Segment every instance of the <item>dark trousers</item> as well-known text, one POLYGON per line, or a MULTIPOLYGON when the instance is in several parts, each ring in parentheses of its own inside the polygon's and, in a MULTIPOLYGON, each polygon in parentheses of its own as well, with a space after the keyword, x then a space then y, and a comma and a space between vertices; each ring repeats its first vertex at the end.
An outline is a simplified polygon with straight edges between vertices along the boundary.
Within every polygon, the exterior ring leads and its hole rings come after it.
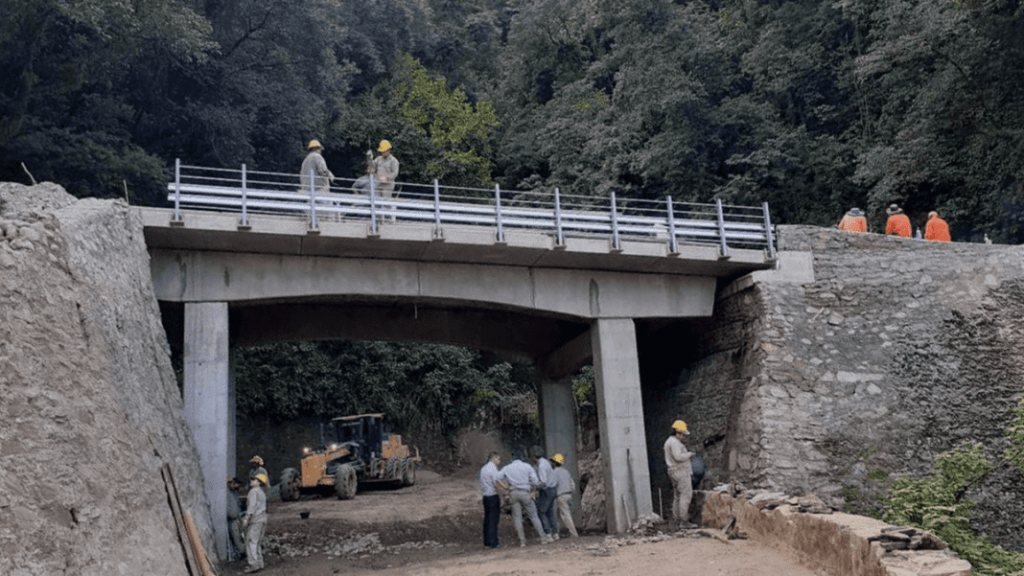
POLYGON ((498 528, 500 517, 500 497, 497 495, 483 497, 484 516, 483 529, 483 539, 484 545, 493 548, 499 546, 498 528))
POLYGON ((556 507, 555 502, 557 495, 557 486, 550 488, 541 488, 538 496, 536 502, 538 514, 544 530, 546 534, 554 534, 558 532, 558 526, 556 516, 556 507))

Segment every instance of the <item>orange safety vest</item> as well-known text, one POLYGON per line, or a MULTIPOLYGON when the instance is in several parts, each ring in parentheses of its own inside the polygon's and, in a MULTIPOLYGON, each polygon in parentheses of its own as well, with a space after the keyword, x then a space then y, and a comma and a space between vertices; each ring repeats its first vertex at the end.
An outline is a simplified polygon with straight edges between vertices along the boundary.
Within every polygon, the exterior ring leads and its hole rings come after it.
POLYGON ((846 214, 839 224, 839 229, 855 232, 867 232, 867 224, 866 219, 863 215, 857 217, 846 214))
POLYGON ((904 214, 896 214, 889 217, 887 223, 885 232, 888 236, 890 234, 895 234, 902 237, 911 237, 911 224, 908 217, 904 214))
POLYGON ((951 238, 947 223, 942 219, 936 216, 929 219, 926 225, 925 238, 927 240, 933 241, 950 242, 951 238))

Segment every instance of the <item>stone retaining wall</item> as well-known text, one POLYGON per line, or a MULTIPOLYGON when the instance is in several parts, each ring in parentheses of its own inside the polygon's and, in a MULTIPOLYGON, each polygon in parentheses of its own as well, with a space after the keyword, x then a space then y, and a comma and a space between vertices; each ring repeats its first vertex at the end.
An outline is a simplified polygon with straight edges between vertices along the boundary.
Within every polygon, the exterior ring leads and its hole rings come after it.
MULTIPOLYGON (((924 474, 931 470, 935 455, 968 440, 982 441, 993 460, 1006 446, 1005 430, 1024 387, 1024 247, 955 243, 933 243, 812 227, 782 226, 778 232, 783 266, 776 272, 756 273, 721 288, 713 322, 692 324, 685 346, 698 352, 668 385, 645 381, 655 391, 648 402, 652 457, 656 460, 665 437, 651 433, 676 416, 691 422, 691 446, 706 455, 711 481, 738 481, 746 485, 796 494, 815 493, 835 509, 871 514, 881 513, 879 501, 897 473, 924 474)), ((1019 519, 1024 517, 1024 475, 1010 466, 1002 466, 966 494, 979 504, 972 526, 1008 549, 1024 551, 1024 538, 1019 519)))

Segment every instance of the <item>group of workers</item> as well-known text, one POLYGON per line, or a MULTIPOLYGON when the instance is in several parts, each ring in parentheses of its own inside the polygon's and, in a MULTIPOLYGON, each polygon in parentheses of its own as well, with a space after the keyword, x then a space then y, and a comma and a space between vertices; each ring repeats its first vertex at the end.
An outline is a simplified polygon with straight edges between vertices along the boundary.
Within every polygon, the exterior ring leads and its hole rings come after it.
POLYGON ((244 552, 247 563, 244 573, 251 573, 264 569, 262 542, 267 522, 267 491, 269 484, 269 478, 262 458, 256 454, 250 461, 252 467, 249 473, 248 489, 244 509, 239 492, 246 485, 237 478, 230 478, 227 482, 228 492, 227 507, 228 525, 231 544, 234 550, 231 556, 233 560, 244 552))
MULTIPOLYGON (((891 204, 886 210, 888 217, 885 231, 885 235, 894 235, 908 238, 912 236, 912 227, 909 219, 898 204, 891 204)), ((947 222, 941 218, 936 210, 928 213, 924 236, 925 240, 944 242, 950 242, 951 238, 947 222)), ((868 232, 868 226, 866 216, 861 209, 854 207, 847 212, 838 224, 838 228, 844 230, 852 232, 868 232)), ((918 230, 918 238, 920 238, 920 230, 918 230)))
MULTIPOLYGON (((372 151, 367 151, 367 161, 365 175, 353 182, 352 191, 369 193, 372 177, 375 193, 385 198, 392 198, 399 171, 399 161, 392 153, 392 144, 387 140, 381 140, 377 149, 379 156, 374 156, 372 151)), ((330 185, 336 178, 328 168, 323 156, 324 147, 318 139, 308 141, 307 148, 308 153, 302 164, 300 171, 300 180, 303 191, 312 188, 319 194, 330 193, 330 185)))
POLYGON ((512 462, 499 469, 502 454, 492 451, 478 474, 484 509, 483 536, 484 545, 491 548, 500 548, 498 529, 501 512, 501 499, 503 493, 508 500, 513 523, 521 547, 527 545, 522 518, 524 509, 542 544, 546 544, 559 539, 559 519, 573 537, 578 537, 571 513, 571 505, 575 483, 569 471, 563 467, 566 458, 559 452, 547 459, 543 447, 534 446, 532 452, 536 467, 523 461, 521 449, 512 449, 512 462))

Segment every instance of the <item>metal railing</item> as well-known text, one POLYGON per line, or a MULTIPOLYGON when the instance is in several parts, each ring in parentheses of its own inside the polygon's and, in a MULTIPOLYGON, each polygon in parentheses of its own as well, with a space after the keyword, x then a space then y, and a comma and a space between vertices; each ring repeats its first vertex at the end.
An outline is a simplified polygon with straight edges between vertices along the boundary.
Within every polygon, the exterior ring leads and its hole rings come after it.
POLYGON ((492 190, 440 185, 436 180, 430 185, 395 183, 395 190, 382 193, 372 178, 354 179, 336 178, 330 182, 319 176, 250 171, 243 164, 240 170, 182 165, 176 160, 174 178, 168 185, 168 199, 175 206, 171 224, 183 224, 181 209, 200 209, 239 212, 239 229, 248 229, 252 214, 292 215, 307 219, 309 233, 318 233, 321 219, 369 221, 370 235, 378 235, 380 225, 390 222, 428 222, 434 225, 434 239, 444 239, 444 225, 471 225, 495 228, 495 242, 503 242, 509 229, 527 229, 553 234, 556 247, 564 247, 567 237, 608 237, 613 251, 620 249, 622 238, 668 243, 670 254, 676 254, 680 244, 717 244, 720 257, 728 257, 730 247, 764 249, 769 260, 776 259, 773 230, 767 202, 760 207, 730 206, 718 201, 712 204, 680 203, 669 197, 662 201, 595 197, 561 194, 557 187, 552 193, 502 190, 496 185, 492 190))

